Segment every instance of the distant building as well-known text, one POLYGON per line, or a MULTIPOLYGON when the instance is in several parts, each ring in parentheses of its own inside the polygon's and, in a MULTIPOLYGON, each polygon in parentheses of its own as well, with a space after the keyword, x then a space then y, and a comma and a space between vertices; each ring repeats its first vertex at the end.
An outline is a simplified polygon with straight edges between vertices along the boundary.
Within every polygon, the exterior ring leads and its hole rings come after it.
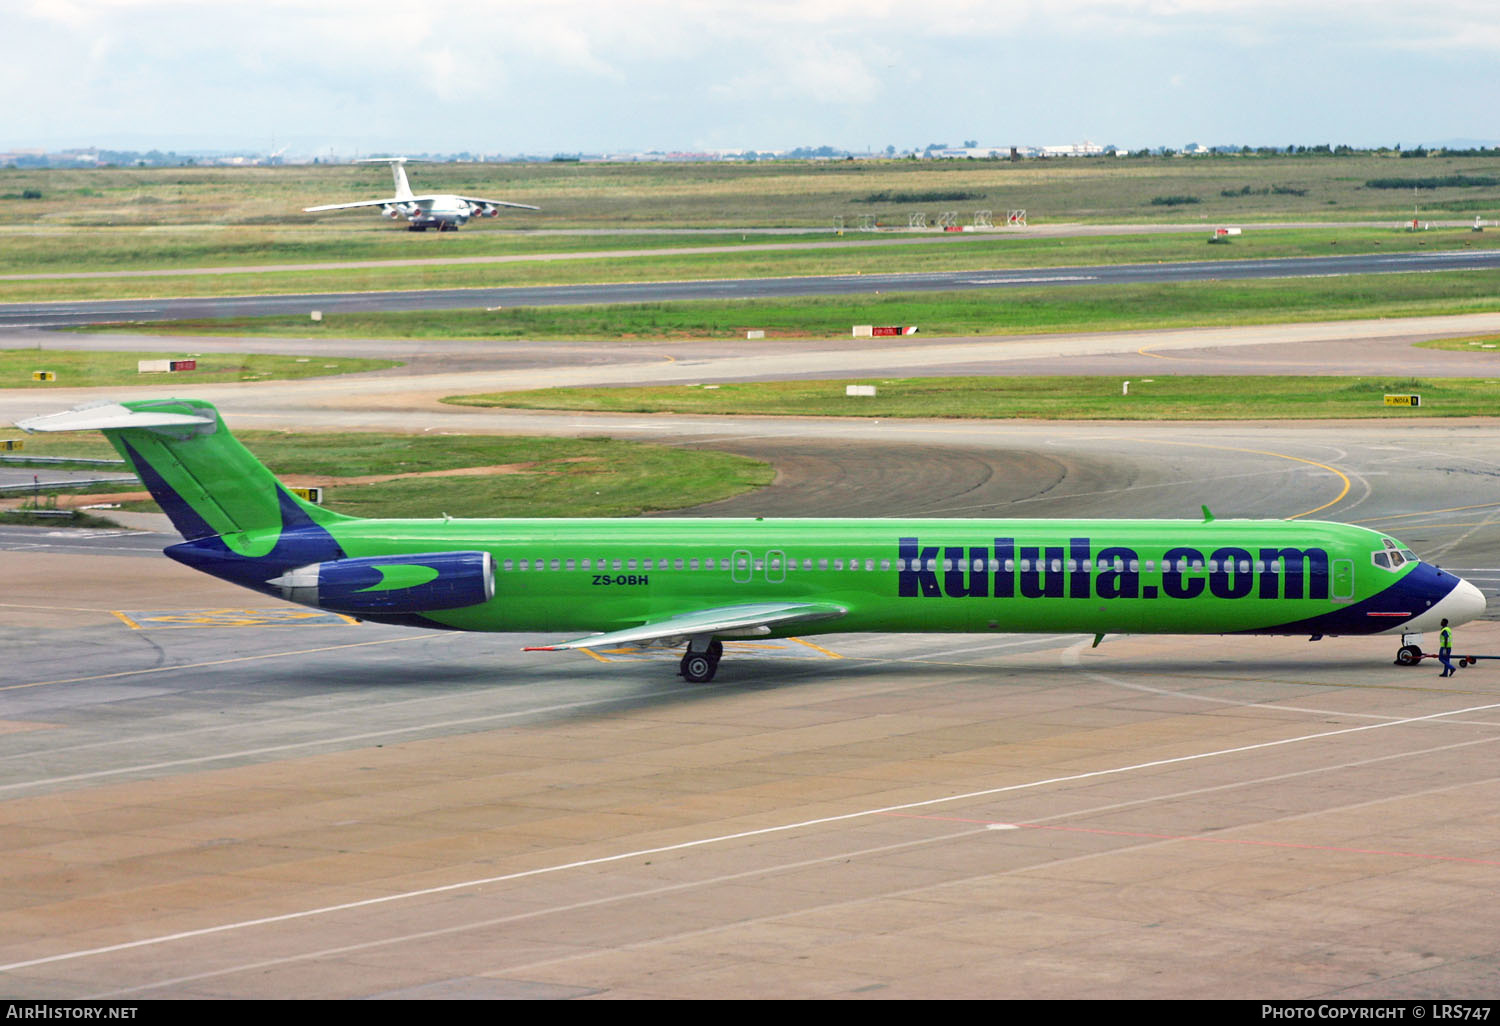
POLYGON ((1085 142, 1066 145, 1057 145, 1041 147, 1039 155, 1047 158, 1061 157, 1101 156, 1106 152, 1105 147, 1086 141, 1085 142))

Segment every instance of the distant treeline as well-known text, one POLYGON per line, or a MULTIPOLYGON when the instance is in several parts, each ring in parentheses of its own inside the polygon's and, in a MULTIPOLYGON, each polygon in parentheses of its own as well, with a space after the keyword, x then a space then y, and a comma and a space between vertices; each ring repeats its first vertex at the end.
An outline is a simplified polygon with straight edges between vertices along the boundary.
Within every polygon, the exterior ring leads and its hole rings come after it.
POLYGON ((1221 190, 1221 196, 1226 197, 1257 195, 1284 195, 1305 196, 1309 190, 1302 188, 1298 188, 1289 186, 1275 185, 1259 189, 1255 189, 1247 185, 1238 190, 1229 189, 1221 190))
POLYGON ((1404 177, 1398 178, 1383 178, 1367 180, 1364 186, 1375 189, 1435 189, 1445 187, 1492 187, 1500 184, 1500 178, 1488 176, 1455 175, 1417 178, 1404 177))
POLYGON ((1191 195, 1154 196, 1150 201, 1151 206, 1174 206, 1201 203, 1201 198, 1191 195))
POLYGON ((926 191, 883 191, 871 193, 861 199, 856 199, 852 202, 872 204, 883 203, 899 203, 904 204, 934 202, 961 201, 984 199, 988 193, 957 190, 928 190, 926 191))

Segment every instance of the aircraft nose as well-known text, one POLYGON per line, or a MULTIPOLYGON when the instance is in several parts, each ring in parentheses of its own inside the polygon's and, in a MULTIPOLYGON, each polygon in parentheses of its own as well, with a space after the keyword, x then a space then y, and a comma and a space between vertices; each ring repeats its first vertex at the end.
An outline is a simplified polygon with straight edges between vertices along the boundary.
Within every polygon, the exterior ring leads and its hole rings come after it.
POLYGON ((1485 597, 1478 587, 1465 580, 1460 580, 1454 590, 1442 603, 1446 608, 1451 602, 1451 608, 1446 614, 1451 621, 1461 623, 1476 619, 1485 613, 1487 605, 1485 597))

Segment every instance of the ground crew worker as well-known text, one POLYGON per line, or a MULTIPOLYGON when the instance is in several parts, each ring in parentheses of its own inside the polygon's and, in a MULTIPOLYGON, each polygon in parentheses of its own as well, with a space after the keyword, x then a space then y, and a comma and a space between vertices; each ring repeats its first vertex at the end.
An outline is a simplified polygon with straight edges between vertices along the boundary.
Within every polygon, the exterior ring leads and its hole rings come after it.
POLYGON ((1456 671, 1451 661, 1452 649, 1452 632, 1447 619, 1442 619, 1439 636, 1440 642, 1438 656, 1445 669, 1439 676, 1444 677, 1453 675, 1456 671))

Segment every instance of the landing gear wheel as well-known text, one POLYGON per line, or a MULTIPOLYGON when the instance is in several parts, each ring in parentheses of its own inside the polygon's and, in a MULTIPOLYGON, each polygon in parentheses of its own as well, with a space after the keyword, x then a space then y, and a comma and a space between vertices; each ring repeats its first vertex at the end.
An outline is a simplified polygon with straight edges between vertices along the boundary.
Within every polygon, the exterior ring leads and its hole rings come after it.
POLYGON ((721 641, 717 639, 713 639, 708 646, 705 653, 711 658, 716 665, 721 658, 723 653, 723 645, 721 641))
POLYGON ((1415 645, 1403 645, 1398 651, 1396 658, 1396 664, 1406 666, 1413 666, 1418 664, 1422 657, 1421 649, 1415 645))
POLYGON ((680 674, 688 683, 707 683, 711 681, 716 673, 718 661, 707 652, 695 652, 689 651, 684 656, 680 665, 680 674))

